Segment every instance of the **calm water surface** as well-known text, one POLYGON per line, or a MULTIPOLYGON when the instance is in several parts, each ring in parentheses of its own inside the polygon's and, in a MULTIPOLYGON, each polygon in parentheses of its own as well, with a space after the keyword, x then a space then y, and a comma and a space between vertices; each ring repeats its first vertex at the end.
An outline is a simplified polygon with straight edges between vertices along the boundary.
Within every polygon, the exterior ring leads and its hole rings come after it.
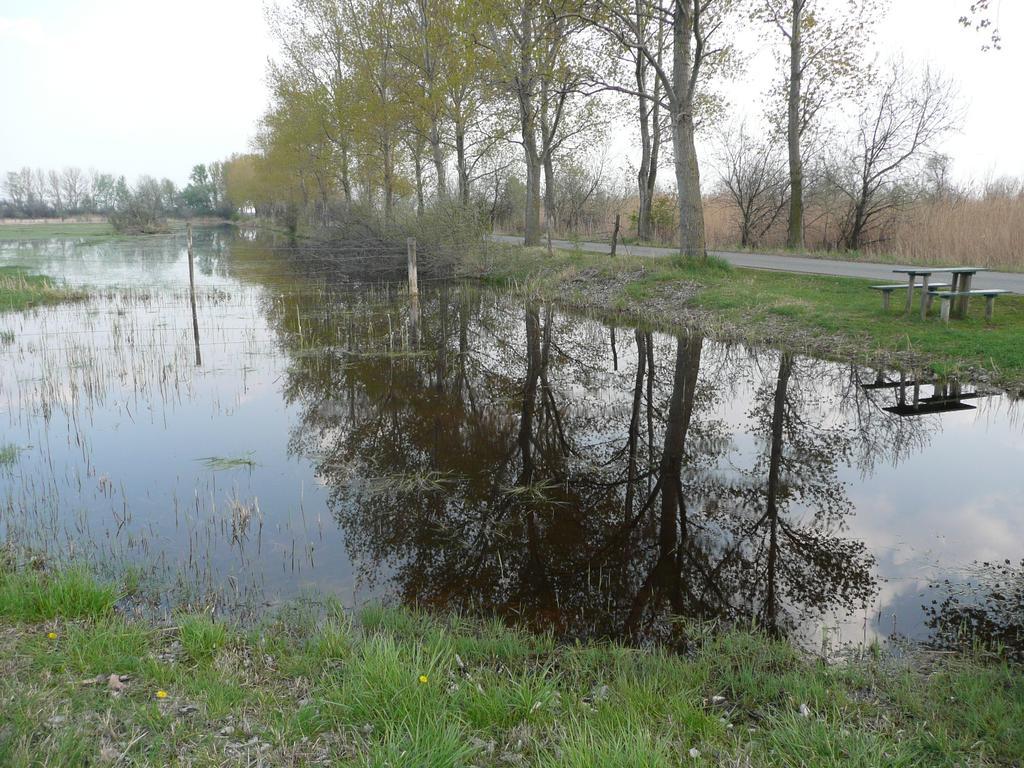
POLYGON ((809 358, 604 324, 500 293, 429 280, 417 307, 388 285, 341 278, 329 259, 294 258, 268 241, 210 229, 197 237, 198 358, 189 303, 184 238, 171 236, 85 245, 72 240, 0 245, 0 264, 20 264, 92 289, 86 302, 0 315, 0 332, 14 332, 0 347, 0 447, 15 446, 17 458, 0 469, 0 527, 4 536, 57 554, 139 567, 168 585, 175 597, 240 610, 302 594, 332 594, 351 606, 380 599, 504 615, 569 636, 669 640, 678 616, 757 622, 817 640, 823 635, 857 641, 897 633, 925 637, 930 583, 976 576, 974 561, 1018 561, 1024 548, 1024 409, 1002 393, 978 392, 970 383, 914 384, 912 378, 809 358))

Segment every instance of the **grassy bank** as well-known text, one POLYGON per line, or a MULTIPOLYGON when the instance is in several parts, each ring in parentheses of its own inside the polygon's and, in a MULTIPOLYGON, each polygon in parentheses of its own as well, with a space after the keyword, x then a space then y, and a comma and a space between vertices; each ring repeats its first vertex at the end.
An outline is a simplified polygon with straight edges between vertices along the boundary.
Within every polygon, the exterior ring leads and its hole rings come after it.
POLYGON ((715 258, 705 262, 680 259, 611 258, 607 256, 561 251, 549 256, 544 248, 511 248, 494 248, 472 269, 487 282, 516 284, 538 296, 611 316, 618 315, 669 331, 693 328, 740 341, 787 346, 795 351, 870 364, 912 367, 944 374, 956 373, 974 376, 1017 389, 1024 385, 1024 297, 1006 295, 997 300, 994 322, 984 321, 983 300, 973 300, 970 318, 944 325, 937 319, 938 301, 926 322, 915 311, 909 318, 902 315, 902 295, 896 295, 889 313, 882 312, 880 294, 867 288, 872 282, 857 279, 732 268, 715 258))
POLYGON ((83 298, 85 293, 60 286, 47 276, 32 274, 19 267, 0 267, 0 312, 21 310, 40 305, 51 304, 83 298))
POLYGON ((607 645, 565 645, 503 627, 384 608, 365 609, 355 621, 336 608, 316 613, 297 604, 278 609, 257 628, 242 629, 201 614, 181 614, 161 625, 125 618, 114 609, 124 587, 95 580, 82 571, 16 570, 0 573, 0 765, 188 765, 557 766, 954 766, 1012 766, 1024 761, 1024 678, 1019 668, 977 658, 912 654, 897 660, 882 652, 830 666, 797 652, 790 645, 751 633, 693 631, 693 652, 686 656, 607 645))

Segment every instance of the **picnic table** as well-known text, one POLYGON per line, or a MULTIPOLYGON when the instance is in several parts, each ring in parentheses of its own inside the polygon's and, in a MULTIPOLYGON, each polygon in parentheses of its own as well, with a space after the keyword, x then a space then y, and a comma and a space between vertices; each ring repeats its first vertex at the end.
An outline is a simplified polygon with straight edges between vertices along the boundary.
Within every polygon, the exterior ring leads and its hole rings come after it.
MULTIPOLYGON (((933 297, 943 298, 943 319, 948 321, 951 307, 955 303, 952 314, 957 317, 967 317, 970 295, 983 295, 987 298, 986 317, 991 320, 993 303, 995 295, 1007 292, 1003 290, 981 291, 971 291, 971 285, 974 275, 980 272, 990 270, 980 267, 964 266, 943 268, 896 268, 892 272, 908 276, 905 315, 911 312, 914 291, 917 287, 916 278, 921 276, 921 319, 925 319, 933 297), (929 285, 930 277, 937 272, 952 274, 952 283, 949 291, 941 292, 935 289, 946 288, 946 284, 929 285)), ((872 286, 876 288, 892 288, 892 286, 872 286)))
POLYGON ((916 279, 919 275, 922 279, 921 288, 921 316, 923 320, 926 316, 929 304, 929 280, 934 271, 947 271, 917 268, 896 268, 892 272, 906 274, 908 277, 907 294, 905 308, 905 314, 909 314, 912 306, 914 291, 916 287, 916 279))
POLYGON ((954 314, 958 317, 966 317, 968 309, 971 288, 971 284, 974 276, 979 271, 990 271, 986 268, 972 267, 954 267, 941 270, 953 274, 952 282, 951 293, 956 293, 965 294, 958 297, 957 304, 954 314))

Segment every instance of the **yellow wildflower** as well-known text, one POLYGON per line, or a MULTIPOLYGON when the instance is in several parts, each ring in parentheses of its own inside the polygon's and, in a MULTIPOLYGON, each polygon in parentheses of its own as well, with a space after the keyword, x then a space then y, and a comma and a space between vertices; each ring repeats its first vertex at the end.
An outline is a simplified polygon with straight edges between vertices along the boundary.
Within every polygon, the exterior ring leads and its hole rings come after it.
POLYGON ((164 699, 168 697, 168 693, 164 690, 158 690, 156 693, 156 697, 159 699, 164 699))
POLYGON ((424 674, 421 674, 418 679, 421 684, 426 684, 430 681, 429 680, 428 676, 424 674))
POLYGON ((51 640, 56 640, 58 636, 56 632, 51 631, 47 633, 47 638, 51 640))

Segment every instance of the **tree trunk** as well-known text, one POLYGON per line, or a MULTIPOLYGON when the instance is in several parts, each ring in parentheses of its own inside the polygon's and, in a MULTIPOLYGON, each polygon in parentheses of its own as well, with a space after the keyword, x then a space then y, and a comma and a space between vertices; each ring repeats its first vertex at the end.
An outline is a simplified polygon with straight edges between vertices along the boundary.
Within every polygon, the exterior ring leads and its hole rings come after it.
POLYGON ((526 188, 524 234, 524 246, 539 246, 541 241, 540 210, 541 173, 542 173, 540 157, 537 151, 535 137, 525 137, 524 150, 527 175, 526 188))
POLYGON ((437 199, 440 201, 448 200, 448 196, 446 166, 444 151, 440 135, 440 130, 435 121, 430 133, 429 142, 435 171, 437 191, 437 199))
POLYGON ((416 203, 416 213, 417 217, 422 217, 424 212, 424 196, 423 173, 423 165, 422 156, 419 145, 417 146, 414 153, 414 170, 416 203))
POLYGON ((340 179, 346 203, 352 203, 352 189, 350 180, 349 155, 347 147, 341 147, 340 179))
POLYGON ((693 8, 688 0, 677 0, 673 23, 673 112, 672 116, 673 132, 674 160, 678 199, 680 252, 686 256, 706 258, 705 231, 698 162, 695 148, 693 111, 694 55, 692 44, 693 8))
POLYGON ((675 170, 678 194, 679 226, 679 251, 686 256, 706 258, 706 248, 702 198, 700 187, 699 170, 694 141, 694 128, 692 116, 684 112, 676 119, 674 132, 675 170))
POLYGON ((846 250, 855 251, 861 247, 865 229, 867 224, 867 217, 866 213, 869 199, 871 194, 865 180, 859 191, 859 197, 854 207, 848 230, 845 237, 846 250))
POLYGON ((553 162, 549 152, 545 152, 543 161, 544 185, 544 212, 546 224, 549 231, 557 231, 558 224, 555 207, 555 188, 553 166, 553 162))
MULTIPOLYGON (((637 234, 640 239, 648 241, 654 239, 652 216, 658 169, 659 154, 661 139, 660 112, 661 82, 659 77, 655 76, 653 94, 651 98, 646 97, 649 64, 638 52, 636 67, 637 90, 641 94, 639 98, 639 117, 641 136, 641 162, 638 174, 639 208, 637 219, 637 234)), ((657 61, 661 63, 662 38, 663 24, 659 17, 653 22, 658 24, 657 41, 657 61)), ((639 24, 641 14, 639 10, 636 18, 639 24)))
POLYGON ((455 131, 456 154, 459 190, 459 198, 463 206, 468 206, 470 201, 470 183, 465 141, 465 128, 460 123, 456 123, 455 131))
MULTIPOLYGON (((641 159, 638 175, 639 209, 637 219, 637 235, 642 241, 651 240, 651 212, 652 202, 650 189, 648 183, 651 173, 652 153, 650 123, 650 111, 648 107, 648 98, 642 94, 639 98, 639 116, 641 147, 641 159)), ((642 60, 638 58, 637 69, 637 78, 638 90, 643 94, 645 87, 644 77, 641 72, 642 60)))
POLYGON ((531 17, 532 5, 524 1, 521 8, 520 26, 519 75, 518 96, 527 178, 524 223, 524 246, 539 246, 541 237, 540 210, 541 159, 537 144, 537 112, 533 101, 535 94, 533 88, 535 73, 532 58, 534 51, 533 21, 531 17))
POLYGON ((383 164, 382 173, 384 204, 384 220, 386 224, 390 224, 393 219, 395 170, 394 165, 394 150, 389 137, 382 140, 382 154, 383 164))
POLYGON ((792 25, 790 37, 790 70, 788 96, 788 140, 790 185, 791 189, 787 244, 790 249, 803 250, 803 173, 801 151, 801 131, 800 118, 802 65, 802 47, 801 26, 803 9, 805 0, 792 0, 792 25))

